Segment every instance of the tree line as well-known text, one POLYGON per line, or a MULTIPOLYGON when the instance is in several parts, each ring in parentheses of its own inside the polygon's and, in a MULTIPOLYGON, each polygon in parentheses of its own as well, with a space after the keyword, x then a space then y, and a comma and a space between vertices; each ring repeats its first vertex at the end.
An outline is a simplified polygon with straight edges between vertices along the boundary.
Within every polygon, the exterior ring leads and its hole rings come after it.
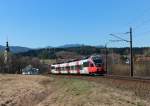
MULTIPOLYGON (((24 56, 37 57, 41 59, 54 59, 58 58, 57 53, 61 51, 69 52, 73 52, 79 55, 86 56, 88 56, 94 54, 105 54, 105 49, 104 47, 98 48, 100 47, 86 46, 80 46, 82 47, 77 47, 61 48, 47 48, 43 49, 31 50, 27 52, 17 54, 15 55, 24 56)), ((133 51, 135 55, 141 55, 150 56, 150 48, 148 47, 142 47, 140 48, 137 47, 133 48, 133 51)), ((124 47, 126 48, 107 48, 108 52, 109 53, 113 52, 114 53, 122 55, 128 55, 130 50, 128 47, 124 47)))
POLYGON ((36 57, 22 56, 11 55, 11 59, 10 57, 11 60, 8 64, 4 63, 4 56, 1 52, 0 59, 0 73, 4 73, 15 74, 20 74, 22 73, 22 69, 29 65, 31 65, 35 68, 38 68, 40 71, 40 73, 44 73, 48 71, 48 67, 40 62, 40 59, 36 57))

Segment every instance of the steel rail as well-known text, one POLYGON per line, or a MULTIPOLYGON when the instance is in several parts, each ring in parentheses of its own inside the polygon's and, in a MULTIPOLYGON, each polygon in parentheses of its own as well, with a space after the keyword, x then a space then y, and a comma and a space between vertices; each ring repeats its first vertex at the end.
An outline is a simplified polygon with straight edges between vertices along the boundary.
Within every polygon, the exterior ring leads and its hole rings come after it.
POLYGON ((62 77, 67 78, 79 79, 88 80, 93 80, 91 81, 97 80, 101 80, 101 78, 103 78, 117 80, 132 81, 146 82, 150 83, 150 77, 140 77, 136 76, 132 77, 127 76, 113 75, 106 75, 102 76, 96 75, 98 76, 84 75, 51 75, 53 76, 57 76, 57 78, 61 77, 62 79, 62 77))

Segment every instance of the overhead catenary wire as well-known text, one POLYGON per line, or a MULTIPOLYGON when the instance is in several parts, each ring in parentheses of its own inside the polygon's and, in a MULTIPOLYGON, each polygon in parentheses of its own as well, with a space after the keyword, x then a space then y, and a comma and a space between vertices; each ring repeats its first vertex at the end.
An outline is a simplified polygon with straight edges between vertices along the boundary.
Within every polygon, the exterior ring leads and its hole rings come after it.
POLYGON ((120 37, 113 34, 109 34, 112 36, 120 40, 127 42, 129 42, 129 41, 120 37))

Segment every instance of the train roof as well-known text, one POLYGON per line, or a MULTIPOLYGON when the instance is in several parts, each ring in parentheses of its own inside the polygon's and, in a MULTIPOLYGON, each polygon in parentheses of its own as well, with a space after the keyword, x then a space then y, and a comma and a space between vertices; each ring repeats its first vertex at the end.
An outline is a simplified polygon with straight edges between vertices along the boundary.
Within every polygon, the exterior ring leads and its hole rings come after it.
POLYGON ((82 62, 80 61, 84 62, 88 61, 89 58, 92 58, 97 57, 102 58, 102 56, 100 55, 94 54, 90 56, 86 56, 81 59, 72 59, 65 62, 59 62, 55 64, 52 65, 58 65, 67 64, 67 63, 71 64, 78 61, 82 62))
POLYGON ((83 59, 85 60, 79 60, 67 62, 59 63, 51 65, 53 66, 60 65, 64 65, 68 64, 72 65, 76 63, 77 62, 79 62, 80 65, 82 63, 88 61, 88 59, 83 59))

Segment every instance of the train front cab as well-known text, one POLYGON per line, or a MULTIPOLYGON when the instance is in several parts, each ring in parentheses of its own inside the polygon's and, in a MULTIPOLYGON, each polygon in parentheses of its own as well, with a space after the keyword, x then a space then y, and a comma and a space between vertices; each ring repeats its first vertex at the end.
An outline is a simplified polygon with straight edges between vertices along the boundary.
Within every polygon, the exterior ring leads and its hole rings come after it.
POLYGON ((88 66, 89 74, 93 75, 96 74, 102 75, 106 74, 106 71, 104 69, 104 65, 102 59, 98 58, 93 57, 95 58, 92 57, 89 62, 89 68, 88 66))

